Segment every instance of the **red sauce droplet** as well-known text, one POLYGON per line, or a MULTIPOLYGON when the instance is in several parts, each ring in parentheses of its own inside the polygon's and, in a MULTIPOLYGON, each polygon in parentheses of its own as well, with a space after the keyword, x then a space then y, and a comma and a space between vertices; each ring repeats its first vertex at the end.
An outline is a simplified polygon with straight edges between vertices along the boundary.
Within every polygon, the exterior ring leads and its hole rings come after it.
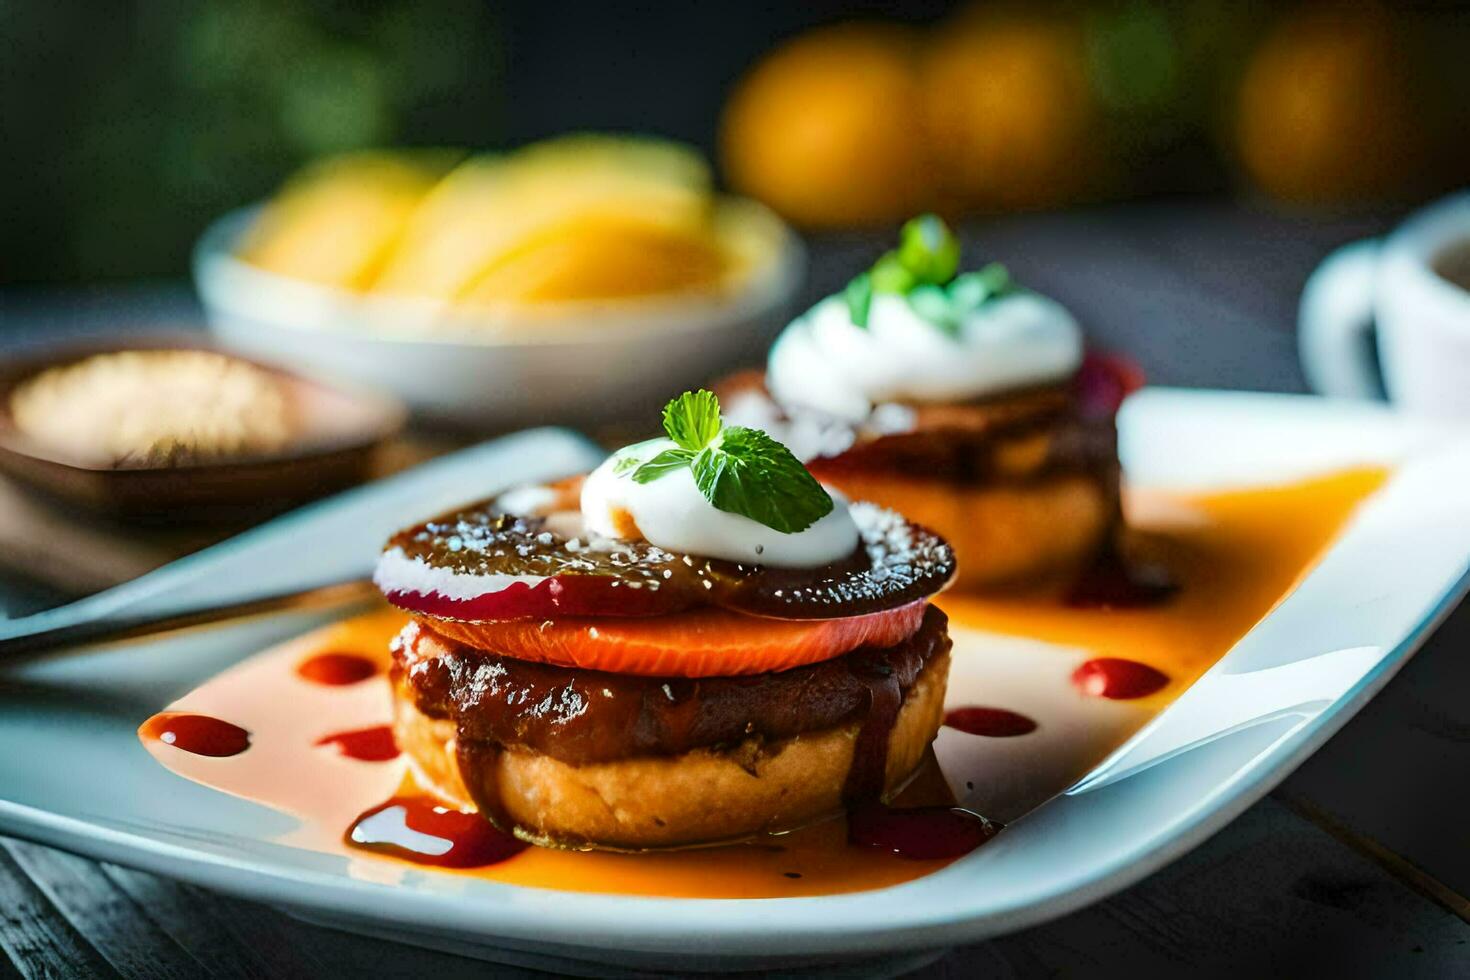
POLYGON ((432 799, 416 797, 393 797, 384 803, 366 811, 355 820, 344 838, 349 846, 393 856, 422 865, 459 869, 483 867, 507 860, 524 850, 529 845, 499 830, 478 813, 465 813, 445 806, 432 799))
POLYGON ((162 712, 153 716, 140 727, 140 736, 154 739, 191 753, 211 757, 227 757, 243 753, 250 745, 250 733, 241 727, 210 716, 187 713, 162 712))
POLYGON ((393 760, 400 754, 389 725, 380 725, 357 730, 346 731, 326 736, 313 743, 319 746, 332 744, 337 747, 341 755, 358 760, 374 762, 393 760))
POLYGON ((1137 363, 1123 356, 1088 350, 1072 382, 1073 393, 1084 416, 1090 418, 1106 418, 1115 415, 1126 397, 1143 386, 1145 380, 1143 371, 1137 363))
POLYGON ((1072 584, 1065 597, 1066 604, 1074 608, 1095 609, 1136 609, 1159 605, 1171 598, 1178 590, 1177 584, 1166 568, 1159 564, 1126 559, 1112 549, 1108 549, 1083 571, 1072 584))
POLYGON ((1097 658, 1085 662, 1072 673, 1072 681, 1084 694, 1118 700, 1136 699, 1148 696, 1166 687, 1170 679, 1167 675, 1145 664, 1123 658, 1097 658))
POLYGON ((1027 716, 1007 709, 982 706, 968 706, 949 710, 944 717, 945 726, 975 735, 991 737, 1013 737, 1028 734, 1038 729, 1037 722, 1027 716))
POLYGON ((330 652, 313 656, 297 665, 298 675, 312 682, 332 686, 341 686, 357 683, 378 674, 378 666, 372 659, 358 654, 330 652))
POLYGON ((949 859, 957 858, 974 850, 995 836, 1001 826, 973 812, 959 807, 937 806, 896 809, 875 802, 852 809, 848 816, 848 834, 850 843, 891 852, 901 857, 920 860, 949 859))

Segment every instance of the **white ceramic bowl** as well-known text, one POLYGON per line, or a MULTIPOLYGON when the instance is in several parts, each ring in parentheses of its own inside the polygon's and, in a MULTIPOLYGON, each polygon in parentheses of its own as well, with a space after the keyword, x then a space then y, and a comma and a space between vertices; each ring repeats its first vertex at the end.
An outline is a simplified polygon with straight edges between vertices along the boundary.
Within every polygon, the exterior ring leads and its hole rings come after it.
POLYGON ((194 249, 194 275, 210 326, 224 345, 247 355, 324 377, 374 387, 401 397, 419 418, 489 429, 549 423, 584 424, 628 419, 663 404, 671 395, 706 382, 743 361, 755 364, 792 312, 791 303, 805 271, 805 253, 798 239, 774 214, 751 201, 732 201, 723 206, 748 209, 748 221, 773 243, 773 258, 751 274, 735 295, 718 298, 658 298, 540 305, 532 313, 523 308, 466 310, 431 301, 365 295, 278 275, 237 259, 235 246, 258 212, 258 206, 231 212, 210 225, 194 249))

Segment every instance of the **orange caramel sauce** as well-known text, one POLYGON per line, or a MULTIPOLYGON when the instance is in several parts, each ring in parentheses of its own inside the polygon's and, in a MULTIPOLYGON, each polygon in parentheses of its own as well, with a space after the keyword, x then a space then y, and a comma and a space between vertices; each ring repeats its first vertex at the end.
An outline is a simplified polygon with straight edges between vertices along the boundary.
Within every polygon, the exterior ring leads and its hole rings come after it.
POLYGON ((1029 594, 981 597, 947 593, 937 601, 955 624, 1090 649, 1096 657, 1117 657, 1139 661, 1168 675, 1172 681, 1155 696, 1170 701, 1205 671, 1285 597, 1306 574, 1357 505, 1381 487, 1388 473, 1376 467, 1350 470, 1289 485, 1187 496, 1138 489, 1125 494, 1125 506, 1138 554, 1167 566, 1178 587, 1177 593, 1157 607, 1061 610, 1057 592, 1046 588, 1029 594))
MULTIPOLYGON (((1167 705, 1292 590, 1338 533, 1355 508, 1382 485, 1386 471, 1362 468, 1282 486, 1203 494, 1131 491, 1126 503, 1139 554, 1165 563, 1181 588, 1167 602, 1145 608, 1079 609, 1064 604, 1065 583, 1021 594, 981 597, 946 594, 938 603, 950 614, 954 651, 947 708, 981 707, 1016 712, 1035 722, 1035 730, 1000 738, 944 727, 919 774, 896 803, 900 806, 959 805, 1007 823, 1071 784, 1167 705), (1090 693, 1072 677, 1086 662, 1100 658, 1130 659, 1168 675, 1164 688, 1140 698, 1116 701, 1090 693)), ((396 797, 420 795, 401 758, 379 761, 357 760, 317 745, 333 735, 384 724, 391 715, 388 685, 382 678, 334 688, 297 674, 297 665, 322 652, 358 654, 386 671, 388 642, 403 624, 403 613, 385 610, 337 623, 245 660, 169 706, 169 710, 227 717, 251 732, 250 749, 229 759, 195 756, 159 741, 146 722, 139 734, 147 748, 166 768, 191 779, 291 814, 301 823, 282 843, 346 856, 350 875, 390 883, 410 874, 449 874, 559 890, 673 897, 751 898, 823 895, 883 888, 926 875, 951 863, 948 859, 916 860, 849 844, 843 818, 737 845, 648 854, 581 853, 530 847, 484 868, 434 869, 350 846, 343 837, 359 815, 396 797)))

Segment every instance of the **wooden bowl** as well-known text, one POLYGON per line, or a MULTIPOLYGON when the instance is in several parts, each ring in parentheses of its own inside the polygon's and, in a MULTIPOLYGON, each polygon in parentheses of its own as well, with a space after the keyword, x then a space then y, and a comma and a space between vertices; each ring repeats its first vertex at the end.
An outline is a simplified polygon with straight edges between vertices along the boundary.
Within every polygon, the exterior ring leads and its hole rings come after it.
POLYGON ((239 357, 193 335, 169 335, 73 344, 11 357, 0 363, 0 472, 67 504, 119 519, 154 522, 236 520, 262 516, 343 489, 370 477, 373 451, 403 426, 405 412, 397 402, 381 396, 334 386, 247 358, 239 358, 274 375, 284 385, 301 427, 284 450, 266 455, 246 456, 168 466, 119 466, 112 459, 82 457, 32 439, 15 427, 9 396, 21 382, 49 368, 70 364, 92 355, 128 350, 202 350, 239 357))

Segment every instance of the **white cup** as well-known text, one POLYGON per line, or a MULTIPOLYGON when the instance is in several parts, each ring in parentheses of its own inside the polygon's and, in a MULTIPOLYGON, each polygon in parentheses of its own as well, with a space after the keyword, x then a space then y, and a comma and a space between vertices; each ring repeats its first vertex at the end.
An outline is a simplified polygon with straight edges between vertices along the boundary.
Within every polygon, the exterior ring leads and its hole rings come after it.
POLYGON ((1305 376, 1315 390, 1329 396, 1373 398, 1383 389, 1394 404, 1417 413, 1470 418, 1470 284, 1470 191, 1447 198, 1412 215, 1386 238, 1361 241, 1336 250, 1317 269, 1306 283, 1299 311, 1299 346, 1305 376), (1373 364, 1369 331, 1375 332, 1379 366, 1373 364), (1456 283, 1445 276, 1451 266, 1458 268, 1456 283))

